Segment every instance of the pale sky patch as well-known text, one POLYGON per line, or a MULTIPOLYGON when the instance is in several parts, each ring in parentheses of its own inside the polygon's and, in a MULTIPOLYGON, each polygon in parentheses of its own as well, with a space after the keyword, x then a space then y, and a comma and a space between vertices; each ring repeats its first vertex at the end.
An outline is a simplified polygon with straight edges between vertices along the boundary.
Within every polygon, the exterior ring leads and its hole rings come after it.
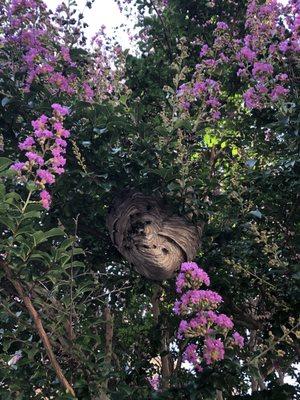
MULTIPOLYGON (((105 25, 108 36, 113 36, 114 28, 119 27, 123 24, 126 27, 133 29, 134 22, 121 13, 117 5, 114 0, 95 0, 91 9, 85 6, 87 0, 77 0, 78 10, 84 14, 84 20, 89 26, 86 30, 86 34, 89 39, 93 37, 99 30, 102 25, 105 25)), ((123 30, 119 29, 117 35, 116 34, 117 39, 123 48, 132 48, 128 36, 123 30)), ((63 2, 60 0, 44 0, 44 1, 50 10, 54 11, 58 5, 63 2)))

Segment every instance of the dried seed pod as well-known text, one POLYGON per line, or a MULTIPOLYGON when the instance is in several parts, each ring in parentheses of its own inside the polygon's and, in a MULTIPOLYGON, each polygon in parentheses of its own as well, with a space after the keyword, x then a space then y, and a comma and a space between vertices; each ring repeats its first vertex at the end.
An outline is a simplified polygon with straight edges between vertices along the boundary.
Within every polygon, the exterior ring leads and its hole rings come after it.
POLYGON ((112 241, 120 253, 133 265, 137 272, 152 280, 162 280, 171 278, 180 267, 181 263, 185 261, 194 259, 200 244, 200 230, 181 217, 172 215, 166 210, 158 200, 153 197, 146 196, 139 192, 129 191, 116 199, 107 217, 107 225, 110 235, 112 241))

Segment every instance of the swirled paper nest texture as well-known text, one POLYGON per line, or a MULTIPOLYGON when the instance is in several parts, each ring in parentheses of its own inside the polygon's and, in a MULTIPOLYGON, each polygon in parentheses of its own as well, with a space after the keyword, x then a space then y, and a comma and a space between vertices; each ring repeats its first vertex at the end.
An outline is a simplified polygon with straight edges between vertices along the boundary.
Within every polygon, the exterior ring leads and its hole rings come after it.
POLYGON ((169 213, 156 198, 144 195, 139 192, 129 192, 117 198, 113 204, 107 218, 107 224, 112 242, 125 259, 132 263, 136 271, 149 279, 158 280, 170 279, 180 267, 181 263, 185 261, 193 260, 200 245, 200 237, 198 229, 183 218, 169 213))

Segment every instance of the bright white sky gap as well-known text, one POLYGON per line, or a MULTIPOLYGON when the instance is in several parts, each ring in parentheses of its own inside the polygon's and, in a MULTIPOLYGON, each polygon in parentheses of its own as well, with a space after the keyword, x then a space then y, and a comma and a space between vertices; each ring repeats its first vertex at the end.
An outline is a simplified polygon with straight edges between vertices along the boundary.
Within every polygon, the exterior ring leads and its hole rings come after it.
MULTIPOLYGON (((132 27, 133 25, 125 16, 120 13, 119 9, 114 0, 95 0, 91 10, 85 6, 87 0, 77 0, 76 3, 77 3, 79 12, 83 11, 84 17, 84 21, 90 25, 86 30, 86 34, 89 40, 96 33, 97 33, 102 25, 105 25, 107 27, 106 32, 110 37, 113 33, 113 29, 118 26, 122 24, 132 27)), ((126 34, 119 31, 117 38, 123 48, 130 48, 132 47, 126 34)), ((62 3, 62 0, 44 0, 45 4, 54 12, 58 5, 62 3)), ((67 3, 67 0, 64 1, 67 3)))

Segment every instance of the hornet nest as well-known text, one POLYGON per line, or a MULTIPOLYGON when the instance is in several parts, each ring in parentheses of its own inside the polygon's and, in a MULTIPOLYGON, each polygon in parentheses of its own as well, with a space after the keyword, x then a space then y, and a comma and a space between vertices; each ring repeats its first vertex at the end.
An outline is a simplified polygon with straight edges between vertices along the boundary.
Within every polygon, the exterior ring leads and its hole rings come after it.
POLYGON ((136 271, 146 277, 153 280, 162 280, 171 278, 180 267, 181 263, 190 260, 194 258, 200 245, 200 238, 201 230, 188 222, 184 218, 170 214, 166 208, 162 206, 160 201, 151 196, 147 196, 139 192, 128 191, 114 201, 107 218, 107 225, 112 242, 124 258, 133 264, 136 271))

